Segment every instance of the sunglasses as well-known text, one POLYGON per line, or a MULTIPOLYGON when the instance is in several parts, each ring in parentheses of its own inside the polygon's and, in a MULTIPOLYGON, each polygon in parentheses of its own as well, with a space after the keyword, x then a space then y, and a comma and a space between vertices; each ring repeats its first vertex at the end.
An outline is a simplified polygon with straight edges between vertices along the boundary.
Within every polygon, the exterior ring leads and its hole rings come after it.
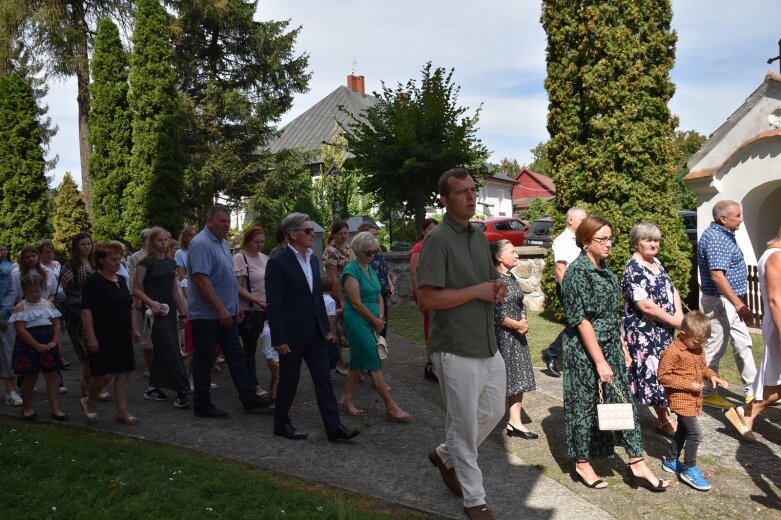
POLYGON ((363 251, 363 254, 367 256, 372 256, 372 257, 378 254, 379 252, 379 250, 371 250, 369 251, 363 251))
POLYGON ((313 235, 315 231, 314 232, 314 228, 310 227, 308 228, 299 228, 292 230, 295 231, 302 231, 306 233, 308 235, 313 235))

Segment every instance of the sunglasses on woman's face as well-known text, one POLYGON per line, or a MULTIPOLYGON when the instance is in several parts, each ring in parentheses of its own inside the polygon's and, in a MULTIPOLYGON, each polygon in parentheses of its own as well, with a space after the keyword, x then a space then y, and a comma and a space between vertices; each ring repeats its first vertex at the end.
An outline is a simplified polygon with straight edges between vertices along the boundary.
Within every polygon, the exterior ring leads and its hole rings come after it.
POLYGON ((367 256, 371 256, 372 257, 379 253, 379 250, 372 250, 368 251, 363 251, 363 254, 367 256))

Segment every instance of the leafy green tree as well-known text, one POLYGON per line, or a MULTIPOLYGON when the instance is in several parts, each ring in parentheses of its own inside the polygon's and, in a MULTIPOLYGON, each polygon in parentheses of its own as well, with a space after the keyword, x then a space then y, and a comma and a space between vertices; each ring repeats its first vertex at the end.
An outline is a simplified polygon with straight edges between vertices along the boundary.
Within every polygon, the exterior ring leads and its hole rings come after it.
POLYGON ((534 198, 531 202, 528 207, 520 212, 520 218, 530 223, 544 216, 548 216, 552 210, 553 205, 552 202, 546 201, 540 198, 534 198))
POLYGON ((218 194, 236 200, 249 196, 265 172, 264 148, 276 134, 275 125, 283 114, 292 106, 294 94, 307 91, 310 74, 306 72, 308 55, 295 55, 294 46, 300 28, 288 30, 289 21, 259 21, 254 19, 258 0, 165 0, 175 14, 174 25, 174 62, 179 89, 186 98, 183 132, 185 171, 185 203, 188 221, 200 221, 218 194))
POLYGON ((531 171, 548 175, 552 173, 553 169, 547 154, 547 142, 541 142, 531 150, 533 160, 529 167, 531 171))
POLYGON ((707 140, 705 136, 693 130, 687 131, 676 131, 672 139, 675 149, 675 163, 677 167, 676 179, 677 179, 674 205, 677 210, 695 210, 697 205, 697 199, 695 194, 688 187, 684 181, 684 177, 690 172, 686 164, 690 157, 695 153, 704 145, 707 140))
POLYGON ((401 208, 405 215, 414 215, 417 227, 425 217, 426 207, 435 204, 438 179, 444 171, 457 166, 468 166, 478 179, 487 172, 484 167, 489 152, 476 136, 480 107, 471 116, 467 115, 468 108, 458 106, 457 99, 460 88, 452 82, 453 68, 449 71, 441 67, 433 69, 430 62, 423 67, 420 85, 411 80, 392 89, 383 85, 381 93, 373 93, 381 102, 362 113, 363 119, 354 118, 345 135, 349 149, 355 156, 355 164, 363 173, 360 185, 363 192, 372 194, 383 215, 401 208))
MULTIPOLYGON (((661 229, 664 241, 659 256, 680 292, 685 296, 690 271, 689 246, 675 207, 669 202, 675 199, 677 181, 675 148, 672 139, 678 121, 667 108, 675 88, 668 75, 674 63, 676 35, 670 28, 672 10, 670 0, 654 0, 585 2, 581 0, 543 0, 542 22, 547 35, 547 77, 545 83, 549 98, 547 154, 557 189, 554 215, 558 230, 563 229, 564 214, 569 207, 577 205, 587 208, 589 214, 602 216, 612 223, 612 234, 618 238, 607 263, 619 274, 630 255, 629 230, 638 221, 651 221, 661 229)), ((556 300, 548 289, 549 300, 556 300)))
POLYGON ((500 173, 508 176, 515 179, 515 175, 520 171, 521 167, 517 161, 517 160, 506 157, 501 160, 499 164, 493 164, 489 163, 488 168, 491 173, 500 173))
POLYGON ((90 151, 88 119, 90 98, 89 87, 90 74, 89 54, 98 19, 110 17, 128 26, 132 15, 133 0, 4 0, 0 6, 0 74, 5 69, 13 52, 13 46, 21 40, 45 61, 48 76, 61 77, 76 76, 77 88, 78 120, 82 186, 89 209, 90 201, 90 182, 88 167, 90 151))
POLYGON ((331 140, 320 148, 320 155, 321 159, 319 176, 314 185, 314 202, 321 209, 322 219, 319 223, 326 229, 329 229, 333 220, 333 203, 337 200, 339 209, 339 218, 345 220, 353 215, 363 214, 368 211, 371 206, 371 197, 360 193, 359 185, 360 171, 349 166, 347 142, 343 134, 337 133, 331 140), (335 182, 331 169, 334 165, 338 169, 335 182))
POLYGON ((133 114, 132 129, 132 155, 130 163, 132 178, 125 194, 127 201, 123 216, 125 239, 136 243, 141 230, 151 225, 159 225, 172 232, 183 228, 183 206, 182 202, 183 184, 182 158, 178 120, 179 102, 174 71, 171 65, 172 49, 169 37, 168 15, 157 0, 138 0, 131 58, 129 104, 133 114))
POLYGON ((54 202, 53 233, 53 242, 57 251, 64 253, 69 252, 70 244, 72 237, 81 232, 90 233, 91 229, 90 223, 83 198, 70 172, 66 172, 57 192, 54 202))
POLYGON ((92 147, 89 172, 92 184, 92 214, 96 239, 109 239, 123 236, 122 216, 126 205, 124 190, 131 180, 129 167, 132 144, 132 119, 128 99, 128 82, 129 66, 128 57, 122 45, 117 27, 109 18, 99 21, 92 63, 93 81, 91 88, 92 101, 90 115, 90 140, 92 147))
POLYGON ((42 111, 36 102, 32 86, 18 74, 0 75, 0 242, 8 245, 11 252, 48 234, 49 230, 49 201, 47 196, 48 186, 43 146, 45 127, 41 120, 42 111))
POLYGON ((276 162, 257 186, 255 193, 249 200, 248 205, 257 215, 256 222, 265 228, 268 237, 273 237, 280 221, 291 212, 298 211, 309 214, 312 219, 317 221, 321 218, 323 213, 330 213, 328 209, 321 212, 313 201, 313 186, 311 178, 311 172, 303 155, 295 150, 278 153, 276 157, 276 162))

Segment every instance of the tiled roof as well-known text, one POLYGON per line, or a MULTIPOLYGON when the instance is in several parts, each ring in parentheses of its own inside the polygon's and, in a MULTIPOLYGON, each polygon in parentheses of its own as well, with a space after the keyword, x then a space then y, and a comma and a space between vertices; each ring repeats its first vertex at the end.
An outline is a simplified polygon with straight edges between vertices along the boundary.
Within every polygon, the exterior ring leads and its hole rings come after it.
POLYGON ((351 114, 359 115, 380 101, 375 97, 358 93, 345 86, 340 86, 328 95, 285 126, 278 137, 269 145, 268 151, 274 154, 283 150, 298 149, 307 152, 315 151, 321 148, 324 143, 330 141, 339 130, 337 122, 347 126, 352 120, 352 116, 339 109, 340 105, 351 114))

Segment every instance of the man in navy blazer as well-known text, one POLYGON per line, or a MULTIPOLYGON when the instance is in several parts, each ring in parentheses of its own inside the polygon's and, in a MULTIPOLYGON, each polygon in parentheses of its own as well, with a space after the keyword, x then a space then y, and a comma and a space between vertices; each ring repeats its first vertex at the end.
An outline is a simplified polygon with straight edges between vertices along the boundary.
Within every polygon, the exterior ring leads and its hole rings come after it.
POLYGON ((308 434, 297 430, 290 420, 289 411, 295 396, 300 376, 301 360, 306 362, 313 381, 317 402, 329 441, 349 440, 359 434, 359 430, 348 430, 340 421, 337 403, 330 380, 326 337, 330 331, 320 285, 320 269, 318 259, 311 253, 314 240, 314 228, 309 216, 301 213, 293 213, 282 221, 280 229, 288 241, 288 246, 268 260, 265 274, 267 305, 267 313, 273 346, 280 355, 279 380, 274 417, 274 434, 292 440, 306 439, 308 434))

